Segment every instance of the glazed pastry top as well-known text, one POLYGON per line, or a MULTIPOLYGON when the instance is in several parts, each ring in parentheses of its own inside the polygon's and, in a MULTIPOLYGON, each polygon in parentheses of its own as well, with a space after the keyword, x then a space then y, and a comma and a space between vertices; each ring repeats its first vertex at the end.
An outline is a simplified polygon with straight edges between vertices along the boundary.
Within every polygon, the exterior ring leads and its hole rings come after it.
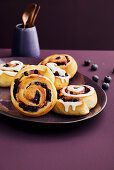
POLYGON ((17 73, 17 72, 21 70, 23 66, 23 63, 20 61, 16 61, 14 60, 5 64, 1 64, 0 67, 0 75, 2 75, 4 73, 11 76, 15 76, 17 73))
POLYGON ((62 93, 66 96, 81 97, 83 97, 91 95, 94 93, 94 88, 88 85, 71 85, 67 87, 65 87, 62 89, 62 93))
POLYGON ((59 102, 60 102, 64 105, 66 113, 67 111, 68 113, 69 106, 72 106, 72 110, 75 111, 75 107, 78 106, 82 105, 83 102, 82 102, 81 98, 84 97, 92 95, 94 92, 95 91, 93 87, 86 85, 71 85, 67 87, 64 87, 64 88, 60 90, 58 98, 59 102))
POLYGON ((54 63, 47 63, 46 66, 52 71, 55 76, 60 78, 63 83, 65 79, 66 81, 67 82, 68 82, 70 77, 70 75, 66 73, 67 72, 56 65, 58 64, 54 63))

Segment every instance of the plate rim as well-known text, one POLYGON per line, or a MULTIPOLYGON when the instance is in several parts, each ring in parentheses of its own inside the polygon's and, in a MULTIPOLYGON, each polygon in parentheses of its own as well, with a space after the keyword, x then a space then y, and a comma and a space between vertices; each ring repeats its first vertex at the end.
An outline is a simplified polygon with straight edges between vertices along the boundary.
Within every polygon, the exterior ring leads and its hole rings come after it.
POLYGON ((99 87, 102 92, 103 94, 104 92, 105 100, 105 101, 101 109, 97 112, 89 117, 86 117, 82 119, 67 121, 64 122, 60 121, 56 122, 52 121, 53 122, 49 121, 50 122, 42 121, 38 121, 37 119, 37 121, 30 119, 23 119, 23 117, 16 117, 12 115, 8 114, 5 112, 1 110, 0 109, 0 114, 1 114, 10 118, 11 118, 22 121, 34 123, 43 124, 68 124, 80 122, 94 117, 104 110, 105 107, 107 103, 107 96, 106 92, 96 83, 92 81, 94 80, 92 80, 87 76, 86 76, 80 72, 78 70, 77 74, 78 73, 82 75, 86 78, 90 80, 96 85, 98 86, 96 87, 99 87))

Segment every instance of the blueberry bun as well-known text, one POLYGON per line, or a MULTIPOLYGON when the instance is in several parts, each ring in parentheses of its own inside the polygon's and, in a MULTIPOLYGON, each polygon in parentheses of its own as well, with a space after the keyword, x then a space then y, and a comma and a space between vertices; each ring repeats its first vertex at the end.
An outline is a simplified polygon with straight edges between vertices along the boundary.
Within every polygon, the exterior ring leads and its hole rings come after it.
POLYGON ((77 72, 77 68, 78 68, 77 64, 73 57, 67 54, 55 54, 50 56, 49 56, 41 62, 42 65, 46 65, 48 63, 56 63, 57 65, 57 66, 66 71, 66 73, 70 75, 70 78, 72 78, 75 74, 77 72))
POLYGON ((70 115, 76 116, 80 116, 85 115, 89 113, 90 109, 94 108, 97 103, 97 96, 96 92, 94 88, 88 85, 72 85, 65 87, 58 91, 58 98, 56 103, 53 109, 53 111, 59 114, 70 115))
MULTIPOLYGON (((16 109, 20 111, 21 114, 32 117, 35 117, 43 115, 49 112, 54 106, 56 102, 57 98, 57 92, 55 87, 53 83, 49 78, 50 76, 47 72, 51 70, 46 71, 46 77, 44 74, 43 76, 44 72, 43 68, 46 67, 31 66, 31 69, 26 67, 26 69, 22 70, 21 71, 21 75, 20 72, 16 75, 14 80, 11 85, 11 99, 13 104, 16 109)), ((51 74, 53 75, 52 72, 51 74)))

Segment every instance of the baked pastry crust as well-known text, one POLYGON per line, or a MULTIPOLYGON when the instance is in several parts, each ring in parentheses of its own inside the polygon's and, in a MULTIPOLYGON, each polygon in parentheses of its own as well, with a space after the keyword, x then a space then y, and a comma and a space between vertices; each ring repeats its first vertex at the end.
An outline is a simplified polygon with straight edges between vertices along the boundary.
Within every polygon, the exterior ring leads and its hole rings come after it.
POLYGON ((73 57, 67 54, 53 54, 55 55, 51 55, 49 56, 41 62, 42 65, 46 65, 48 63, 56 63, 57 65, 57 66, 66 71, 66 73, 70 75, 70 79, 71 78, 76 74, 78 67, 76 62, 73 57))
POLYGON ((51 80, 54 84, 55 78, 53 74, 50 69, 46 66, 40 65, 29 65, 27 66, 21 70, 16 74, 15 79, 19 78, 20 79, 21 78, 22 80, 22 77, 27 76, 33 74, 39 74, 46 77, 50 79, 50 82, 51 80))
POLYGON ((14 61, 16 60, 3 64, 0 64, 0 87, 9 87, 10 86, 12 81, 13 81, 14 77, 17 73, 19 71, 25 66, 21 61, 14 61))
POLYGON ((97 95, 95 89, 93 87, 86 85, 72 85, 65 87, 59 91, 58 99, 53 109, 53 111, 59 114, 70 115, 72 115, 79 116, 88 114, 90 109, 92 109, 97 103, 97 95))
POLYGON ((55 87, 52 81, 48 78, 40 74, 29 74, 24 75, 21 77, 22 74, 18 73, 14 79, 14 80, 11 85, 11 98, 12 102, 16 109, 17 109, 24 115, 32 117, 35 117, 43 115, 47 113, 52 109, 56 102, 57 98, 57 92, 55 87))

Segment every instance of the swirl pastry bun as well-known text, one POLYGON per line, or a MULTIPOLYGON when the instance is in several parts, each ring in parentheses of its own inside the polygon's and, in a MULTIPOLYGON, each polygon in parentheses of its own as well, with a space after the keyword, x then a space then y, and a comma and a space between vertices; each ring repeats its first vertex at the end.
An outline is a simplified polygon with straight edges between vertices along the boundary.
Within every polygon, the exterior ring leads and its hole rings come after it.
MULTIPOLYGON (((11 98, 12 102, 16 109, 17 109, 24 115, 34 117, 40 116, 45 114, 51 110, 55 104, 57 99, 57 92, 55 87, 52 81, 48 78, 43 75, 39 74, 41 73, 39 72, 43 70, 38 69, 38 66, 35 67, 36 66, 31 66, 32 70, 33 70, 35 71, 31 75, 30 71, 33 72, 27 68, 22 70, 21 71, 21 75, 20 72, 15 76, 14 80, 11 85, 11 98), (32 69, 35 68, 35 69, 36 70, 32 69), (24 72, 22 71, 24 70, 24 72), (25 71, 26 69, 26 73, 25 71), (36 68, 37 67, 37 70, 36 68)), ((44 72, 43 73, 44 75, 44 72)))
POLYGON ((48 63, 53 63, 57 64, 57 66, 66 71, 66 73, 70 75, 70 78, 72 78, 75 74, 77 71, 77 67, 78 67, 76 62, 73 57, 67 54, 55 54, 50 56, 49 56, 41 62, 42 65, 46 65, 48 63))
POLYGON ((10 86, 12 81, 13 81, 14 77, 17 73, 19 71, 25 66, 21 61, 13 61, 9 62, 5 64, 0 64, 0 87, 9 87, 10 86))
POLYGON ((58 99, 53 109, 53 111, 59 114, 70 115, 74 115, 79 116, 88 114, 90 109, 92 109, 97 103, 97 95, 95 89, 93 87, 86 85, 71 85, 66 87, 65 87, 59 91, 58 95, 58 99))

